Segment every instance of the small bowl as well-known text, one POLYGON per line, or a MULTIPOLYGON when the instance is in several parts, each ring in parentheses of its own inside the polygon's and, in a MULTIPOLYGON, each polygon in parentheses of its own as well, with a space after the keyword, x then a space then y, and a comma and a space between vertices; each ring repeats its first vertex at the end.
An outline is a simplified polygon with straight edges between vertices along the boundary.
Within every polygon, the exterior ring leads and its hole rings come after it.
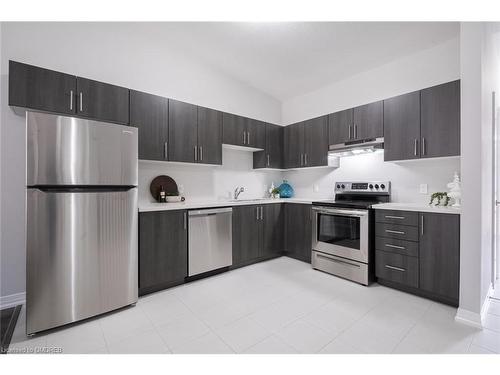
POLYGON ((166 199, 167 202, 170 203, 178 203, 182 201, 183 200, 181 196, 167 196, 166 199))

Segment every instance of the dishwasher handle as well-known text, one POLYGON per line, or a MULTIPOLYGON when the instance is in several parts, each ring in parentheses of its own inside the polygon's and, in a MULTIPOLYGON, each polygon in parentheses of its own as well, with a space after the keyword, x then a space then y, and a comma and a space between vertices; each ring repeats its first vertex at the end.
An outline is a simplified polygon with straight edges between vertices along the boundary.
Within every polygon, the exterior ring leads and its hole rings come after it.
POLYGON ((188 211, 188 215, 191 217, 192 216, 203 216, 219 214, 229 213, 233 212, 231 207, 227 207, 225 208, 204 209, 200 210, 192 210, 188 211))

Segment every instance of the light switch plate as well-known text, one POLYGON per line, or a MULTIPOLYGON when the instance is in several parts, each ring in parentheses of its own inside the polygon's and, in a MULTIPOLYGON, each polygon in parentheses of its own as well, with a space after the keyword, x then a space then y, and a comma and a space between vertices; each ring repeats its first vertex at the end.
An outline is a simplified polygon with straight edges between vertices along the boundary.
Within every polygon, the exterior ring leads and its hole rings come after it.
POLYGON ((420 184, 420 193, 423 194, 427 194, 428 192, 428 184, 420 184))
POLYGON ((319 192, 319 185, 317 184, 313 184, 313 192, 319 192))

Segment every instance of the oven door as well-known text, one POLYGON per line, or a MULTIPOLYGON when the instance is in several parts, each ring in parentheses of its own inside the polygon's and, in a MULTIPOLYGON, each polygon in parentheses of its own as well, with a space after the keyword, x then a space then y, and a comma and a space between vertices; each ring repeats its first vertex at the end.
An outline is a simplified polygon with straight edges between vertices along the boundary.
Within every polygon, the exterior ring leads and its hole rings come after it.
POLYGON ((369 244, 369 210, 330 208, 318 206, 312 208, 314 213, 312 233, 312 249, 333 255, 365 263, 368 263, 369 254, 368 250, 369 244))

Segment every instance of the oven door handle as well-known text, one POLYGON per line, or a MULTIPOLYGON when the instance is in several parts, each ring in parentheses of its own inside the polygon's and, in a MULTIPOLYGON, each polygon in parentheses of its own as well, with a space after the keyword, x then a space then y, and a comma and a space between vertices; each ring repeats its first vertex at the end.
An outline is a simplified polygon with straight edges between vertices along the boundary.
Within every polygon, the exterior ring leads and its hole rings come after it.
POLYGON ((357 217, 363 217, 368 215, 368 210, 355 210, 333 209, 327 209, 320 207, 312 207, 312 210, 316 212, 328 215, 341 215, 357 217))

